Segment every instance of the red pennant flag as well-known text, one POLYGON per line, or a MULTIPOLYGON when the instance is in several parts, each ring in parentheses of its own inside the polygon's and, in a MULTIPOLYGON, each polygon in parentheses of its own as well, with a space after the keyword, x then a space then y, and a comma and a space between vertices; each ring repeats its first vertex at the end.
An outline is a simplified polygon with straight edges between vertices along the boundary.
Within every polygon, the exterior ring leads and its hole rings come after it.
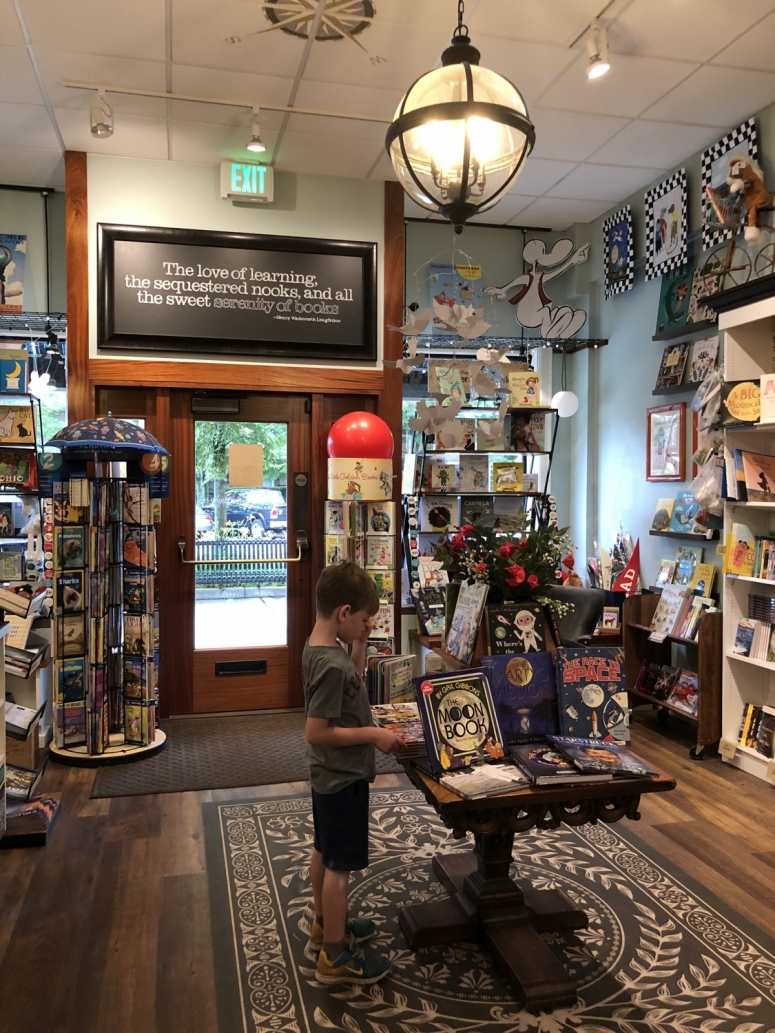
POLYGON ((612 587, 612 591, 623 591, 627 597, 636 593, 639 583, 639 538, 635 545, 632 556, 612 587))

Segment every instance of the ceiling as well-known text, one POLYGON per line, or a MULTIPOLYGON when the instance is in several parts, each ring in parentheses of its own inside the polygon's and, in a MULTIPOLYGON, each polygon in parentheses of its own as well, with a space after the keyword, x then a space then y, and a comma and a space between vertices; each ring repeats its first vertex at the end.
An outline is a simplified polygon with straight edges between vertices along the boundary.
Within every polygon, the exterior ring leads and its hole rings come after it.
MULTIPOLYGON (((205 164, 249 155, 244 149, 252 113, 246 108, 108 94, 115 113, 115 135, 100 141, 90 136, 88 110, 95 94, 61 85, 68 80, 241 101, 248 105, 291 107, 364 115, 381 122, 262 110, 261 133, 276 170, 375 180, 395 179, 384 149, 384 132, 405 90, 421 74, 436 66, 456 24, 456 0, 103 0, 0 0, 0 63, 4 70, 0 107, 0 183, 63 186, 62 149, 205 164), (320 9, 319 35, 358 24, 346 16, 374 10, 355 36, 309 41, 273 27, 274 20, 320 9)), ((478 221, 559 228, 593 219, 775 99, 775 0, 556 0, 467 0, 465 20, 484 64, 512 80, 523 93, 536 128, 536 146, 510 194, 478 221), (609 36, 612 70, 597 81, 586 80, 585 30, 600 11, 609 36)), ((406 214, 428 216, 407 199, 406 214)))

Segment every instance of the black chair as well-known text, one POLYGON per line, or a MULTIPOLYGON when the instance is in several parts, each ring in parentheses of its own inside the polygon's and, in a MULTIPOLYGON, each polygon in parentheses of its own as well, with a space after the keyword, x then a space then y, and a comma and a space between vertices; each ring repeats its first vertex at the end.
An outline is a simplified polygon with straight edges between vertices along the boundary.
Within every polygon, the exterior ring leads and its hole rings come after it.
POLYGON ((547 597, 563 604, 573 604, 561 615, 557 610, 553 610, 561 640, 561 644, 568 647, 589 645, 595 628, 601 617, 605 600, 605 592, 601 589, 594 589, 582 587, 569 587, 564 585, 549 587, 544 593, 547 597))

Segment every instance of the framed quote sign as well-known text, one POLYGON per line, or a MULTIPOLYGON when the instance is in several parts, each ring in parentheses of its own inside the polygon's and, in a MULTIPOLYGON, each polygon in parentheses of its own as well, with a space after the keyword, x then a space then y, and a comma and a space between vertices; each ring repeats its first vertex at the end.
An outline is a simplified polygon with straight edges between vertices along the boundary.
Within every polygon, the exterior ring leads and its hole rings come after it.
POLYGON ((647 409, 647 445, 646 454, 647 462, 646 481, 684 481, 685 455, 684 403, 670 405, 647 409))
POLYGON ((98 350, 204 352, 214 357, 223 354, 276 356, 285 359, 325 359, 372 361, 377 357, 377 286, 375 243, 100 224, 98 228, 98 350))

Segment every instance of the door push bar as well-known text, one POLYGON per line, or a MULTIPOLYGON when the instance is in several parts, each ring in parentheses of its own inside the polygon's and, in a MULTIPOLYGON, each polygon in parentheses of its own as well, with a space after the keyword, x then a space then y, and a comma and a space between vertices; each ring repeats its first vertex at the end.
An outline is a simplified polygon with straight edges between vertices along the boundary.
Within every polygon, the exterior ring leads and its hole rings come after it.
POLYGON ((253 565, 286 564, 301 562, 304 553, 309 547, 307 532, 299 529, 295 533, 297 544, 297 554, 294 558, 290 556, 262 559, 193 560, 185 558, 186 540, 184 536, 180 536, 177 541, 177 546, 180 560, 183 564, 200 566, 207 565, 253 565))

